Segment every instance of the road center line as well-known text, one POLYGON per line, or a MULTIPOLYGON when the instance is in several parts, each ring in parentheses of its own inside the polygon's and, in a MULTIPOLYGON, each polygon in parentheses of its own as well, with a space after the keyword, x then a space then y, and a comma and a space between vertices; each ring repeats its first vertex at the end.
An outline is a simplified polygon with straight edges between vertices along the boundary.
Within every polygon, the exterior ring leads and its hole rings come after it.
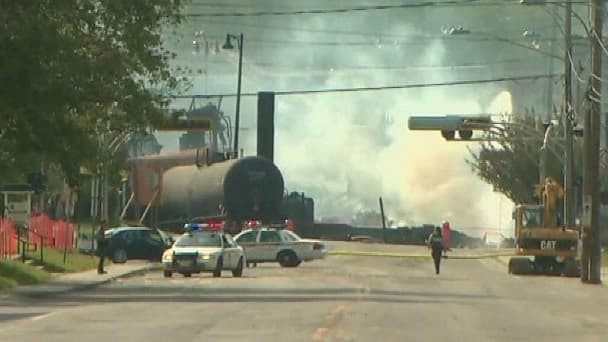
POLYGON ((351 305, 347 303, 345 304, 340 304, 326 317, 325 324, 315 330, 315 332, 313 335, 313 341, 318 342, 323 341, 331 331, 333 329, 334 329, 342 318, 344 313, 351 305))

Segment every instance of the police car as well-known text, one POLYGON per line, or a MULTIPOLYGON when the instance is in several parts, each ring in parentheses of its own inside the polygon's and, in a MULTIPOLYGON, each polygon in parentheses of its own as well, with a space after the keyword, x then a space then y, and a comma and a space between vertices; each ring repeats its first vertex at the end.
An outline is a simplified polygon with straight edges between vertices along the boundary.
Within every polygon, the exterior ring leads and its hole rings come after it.
POLYGON ((241 277, 243 272, 243 266, 246 262, 243 249, 235 242, 229 234, 223 232, 221 225, 213 224, 199 223, 197 224, 186 224, 184 228, 186 232, 176 240, 172 247, 164 252, 162 257, 163 271, 165 277, 170 277, 175 273, 179 273, 189 278, 193 273, 199 273, 204 272, 213 273, 213 277, 220 277, 222 271, 231 270, 234 277, 241 277))
POLYGON ((271 225, 269 226, 260 226, 245 230, 235 236, 235 241, 244 248, 247 262, 255 264, 265 262, 277 262, 283 267, 297 267, 304 261, 309 261, 326 258, 328 251, 324 242, 320 240, 307 239, 303 239, 293 232, 278 226, 271 225))

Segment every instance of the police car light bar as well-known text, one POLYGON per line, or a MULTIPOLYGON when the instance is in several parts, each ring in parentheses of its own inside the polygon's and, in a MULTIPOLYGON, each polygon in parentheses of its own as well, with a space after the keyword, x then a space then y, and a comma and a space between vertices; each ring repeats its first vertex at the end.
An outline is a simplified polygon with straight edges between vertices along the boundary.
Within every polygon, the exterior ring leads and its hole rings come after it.
POLYGON ((223 228, 223 224, 220 222, 212 222, 208 223, 189 223, 184 225, 184 229, 187 231, 191 232, 208 230, 213 231, 221 230, 223 228))
POLYGON ((258 220, 249 220, 248 222, 247 220, 246 227, 249 228, 259 228, 261 226, 261 222, 258 220))
POLYGON ((184 229, 187 231, 199 231, 203 229, 208 228, 208 224, 193 223, 189 223, 184 225, 184 229))

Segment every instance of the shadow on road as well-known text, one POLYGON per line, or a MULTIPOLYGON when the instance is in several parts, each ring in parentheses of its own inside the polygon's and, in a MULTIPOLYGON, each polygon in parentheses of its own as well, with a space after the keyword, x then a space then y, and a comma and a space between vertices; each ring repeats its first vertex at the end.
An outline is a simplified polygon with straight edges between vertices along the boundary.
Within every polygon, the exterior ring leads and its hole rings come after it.
POLYGON ((151 288, 144 286, 131 286, 127 287, 103 287, 91 290, 48 296, 25 297, 24 299, 47 305, 68 306, 98 303, 119 303, 172 302, 181 303, 224 302, 228 303, 241 302, 283 302, 287 303, 300 302, 353 301, 385 303, 432 303, 447 302, 456 303, 460 302, 465 303, 471 300, 496 300, 501 298, 492 295, 473 293, 462 293, 439 291, 405 291, 367 288, 311 288, 305 289, 277 288, 196 288, 185 286, 159 286, 151 288))
POLYGON ((15 320, 26 319, 46 314, 48 312, 28 312, 26 313, 0 313, 0 322, 15 320))

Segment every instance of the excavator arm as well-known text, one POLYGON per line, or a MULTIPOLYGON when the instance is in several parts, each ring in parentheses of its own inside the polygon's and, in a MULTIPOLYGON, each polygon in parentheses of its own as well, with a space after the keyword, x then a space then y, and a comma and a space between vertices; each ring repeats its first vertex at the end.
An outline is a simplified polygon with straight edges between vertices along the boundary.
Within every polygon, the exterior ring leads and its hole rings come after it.
POLYGON ((539 184, 536 188, 536 196, 540 198, 543 206, 543 228, 553 228, 557 226, 556 208, 560 199, 564 197, 564 189, 556 180, 551 177, 546 177, 544 184, 539 184))

